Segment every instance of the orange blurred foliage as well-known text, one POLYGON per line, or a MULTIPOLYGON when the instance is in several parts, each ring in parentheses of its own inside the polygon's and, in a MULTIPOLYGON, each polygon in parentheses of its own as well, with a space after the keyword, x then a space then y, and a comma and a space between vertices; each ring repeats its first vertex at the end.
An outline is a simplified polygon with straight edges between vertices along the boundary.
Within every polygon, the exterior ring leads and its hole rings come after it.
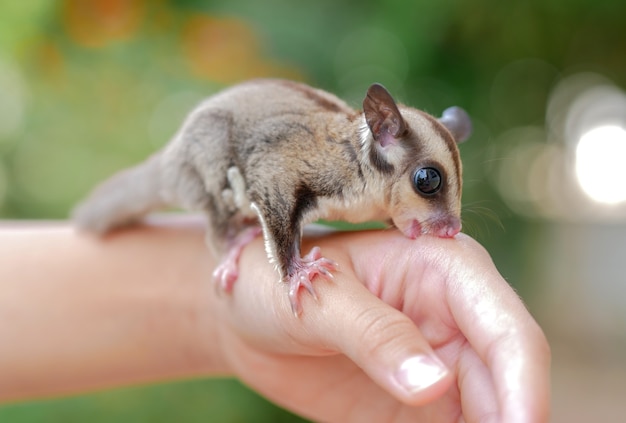
POLYGON ((112 42, 128 39, 134 35, 139 27, 145 14, 145 0, 64 0, 62 8, 62 17, 65 28, 72 40, 85 47, 102 47, 112 42))
POLYGON ((227 84, 256 77, 284 77, 294 79, 302 79, 302 75, 295 69, 286 67, 263 58, 258 34, 246 23, 234 18, 218 18, 207 16, 193 16, 186 24, 183 34, 183 47, 188 61, 194 73, 220 83, 227 84))

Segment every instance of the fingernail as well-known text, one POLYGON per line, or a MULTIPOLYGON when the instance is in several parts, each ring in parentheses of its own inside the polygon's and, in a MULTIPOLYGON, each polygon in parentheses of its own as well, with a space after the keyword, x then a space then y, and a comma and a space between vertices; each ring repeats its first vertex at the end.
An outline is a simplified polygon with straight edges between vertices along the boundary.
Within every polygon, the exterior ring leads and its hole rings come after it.
POLYGON ((395 376, 397 381, 404 389, 410 393, 414 393, 430 387, 441 380, 447 375, 448 371, 444 364, 438 358, 427 355, 420 355, 409 358, 403 362, 395 376))

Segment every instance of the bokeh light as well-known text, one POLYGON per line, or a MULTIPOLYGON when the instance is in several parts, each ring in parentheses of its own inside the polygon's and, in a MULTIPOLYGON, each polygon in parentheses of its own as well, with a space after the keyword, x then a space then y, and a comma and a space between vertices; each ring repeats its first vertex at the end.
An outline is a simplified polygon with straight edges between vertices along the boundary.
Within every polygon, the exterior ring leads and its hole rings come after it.
POLYGON ((579 183, 586 194, 594 200, 601 203, 614 204, 626 201, 626 132, 622 127, 609 125, 596 127, 583 134, 580 139, 576 151, 576 173, 579 183))
POLYGON ((511 209, 522 215, 542 218, 554 221, 626 221, 626 130, 626 95, 606 77, 596 73, 582 72, 563 77, 558 81, 547 99, 545 128, 537 126, 523 126, 511 129, 501 134, 496 144, 494 159, 498 165, 494 167, 493 181, 503 199, 511 209))

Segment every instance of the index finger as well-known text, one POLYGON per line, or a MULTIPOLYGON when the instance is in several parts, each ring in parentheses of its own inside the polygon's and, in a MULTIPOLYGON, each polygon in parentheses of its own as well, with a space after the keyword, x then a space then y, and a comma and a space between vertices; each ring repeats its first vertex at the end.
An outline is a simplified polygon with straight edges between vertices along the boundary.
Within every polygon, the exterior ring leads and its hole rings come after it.
POLYGON ((448 304, 457 324, 475 351, 490 370, 499 401, 501 418, 503 422, 526 423, 548 422, 549 417, 550 381, 550 350, 544 334, 532 317, 517 294, 500 275, 487 252, 475 240, 461 234, 455 247, 463 250, 451 256, 448 284, 448 304))

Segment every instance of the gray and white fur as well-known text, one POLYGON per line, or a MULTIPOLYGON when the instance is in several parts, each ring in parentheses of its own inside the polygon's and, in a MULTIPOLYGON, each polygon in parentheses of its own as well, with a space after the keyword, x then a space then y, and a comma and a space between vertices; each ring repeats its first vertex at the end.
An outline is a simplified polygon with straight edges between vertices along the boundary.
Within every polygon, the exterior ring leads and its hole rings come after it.
POLYGON ((232 248, 237 248, 237 237, 250 228, 261 226, 269 259, 276 265, 282 280, 289 282, 293 292, 292 305, 297 308, 297 291, 302 279, 312 279, 317 273, 328 277, 332 262, 321 263, 321 270, 302 274, 302 270, 321 257, 301 258, 300 243, 303 226, 320 218, 358 223, 373 220, 390 221, 407 236, 413 238, 423 234, 452 237, 460 230, 462 171, 457 143, 468 138, 472 124, 463 109, 449 108, 440 120, 418 110, 397 104, 381 85, 375 84, 370 87, 363 103, 363 111, 356 111, 334 95, 299 83, 282 80, 253 80, 227 89, 207 99, 192 112, 168 145, 141 164, 119 173, 99 186, 73 213, 74 222, 80 229, 101 234, 136 221, 152 210, 169 205, 205 212, 209 220, 208 242, 216 257, 225 257, 232 248), (440 176, 436 193, 423 193, 416 186, 416 171, 435 168, 440 176))

